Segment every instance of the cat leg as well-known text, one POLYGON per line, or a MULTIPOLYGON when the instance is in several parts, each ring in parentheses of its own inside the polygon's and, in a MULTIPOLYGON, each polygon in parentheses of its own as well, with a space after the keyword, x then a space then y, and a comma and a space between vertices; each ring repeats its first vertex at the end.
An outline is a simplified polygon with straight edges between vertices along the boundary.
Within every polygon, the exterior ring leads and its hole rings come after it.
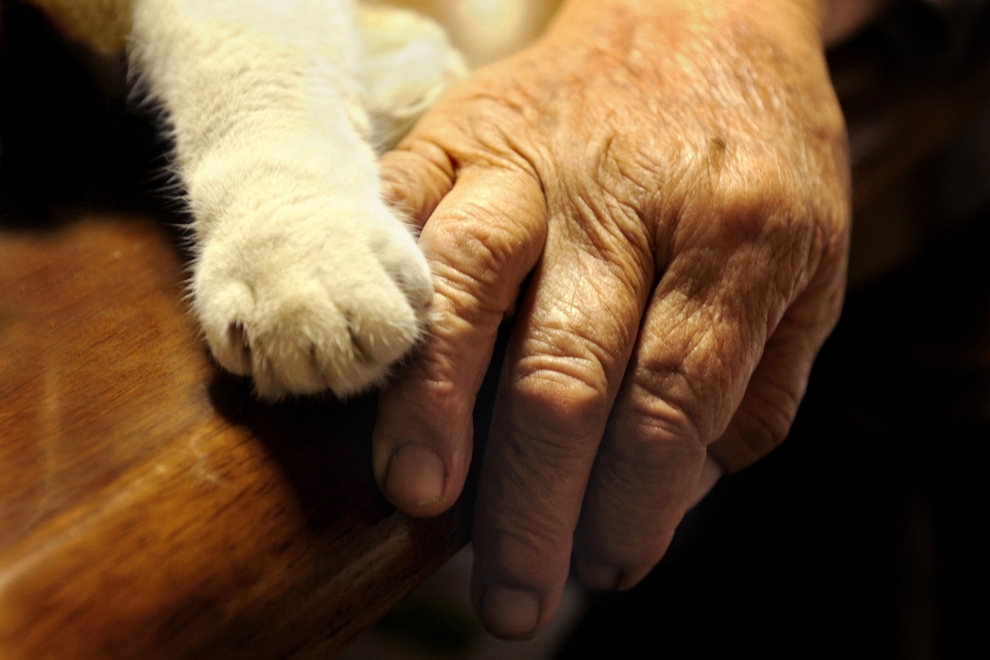
POLYGON ((426 322, 432 291, 429 269, 401 217, 381 200, 376 157, 368 142, 369 121, 361 103, 363 91, 357 80, 361 50, 351 3, 344 0, 136 0, 132 60, 148 90, 166 109, 176 145, 176 167, 187 192, 197 253, 192 276, 192 306, 216 359, 226 370, 253 376, 257 393, 265 399, 329 389, 342 397, 383 382, 391 365, 416 344, 426 322))
POLYGON ((467 67, 462 56, 451 44, 442 28, 431 19, 407 10, 377 5, 357 5, 357 20, 363 48, 361 79, 365 95, 365 103, 371 117, 377 147, 382 151, 392 148, 448 86, 467 74, 467 67))

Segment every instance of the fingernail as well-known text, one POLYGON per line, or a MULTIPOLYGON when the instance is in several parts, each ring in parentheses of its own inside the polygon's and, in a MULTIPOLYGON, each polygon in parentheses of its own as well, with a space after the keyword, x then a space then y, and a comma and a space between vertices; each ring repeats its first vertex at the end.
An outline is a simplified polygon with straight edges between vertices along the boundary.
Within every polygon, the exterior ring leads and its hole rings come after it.
POLYGON ((439 456, 431 449, 425 446, 416 444, 407 444, 398 448, 392 455, 384 481, 384 491, 389 500, 397 505, 424 506, 438 502, 442 497, 445 478, 445 467, 439 456))
POLYGON ((540 601, 534 593, 522 590, 493 585, 488 585, 482 595, 479 614, 484 624, 493 635, 509 639, 525 639, 531 637, 536 631, 540 613, 540 601))
POLYGON ((576 563, 577 572, 580 579, 586 586, 592 589, 600 591, 612 591, 617 589, 623 577, 623 573, 619 568, 610 565, 593 562, 586 562, 579 560, 576 563))

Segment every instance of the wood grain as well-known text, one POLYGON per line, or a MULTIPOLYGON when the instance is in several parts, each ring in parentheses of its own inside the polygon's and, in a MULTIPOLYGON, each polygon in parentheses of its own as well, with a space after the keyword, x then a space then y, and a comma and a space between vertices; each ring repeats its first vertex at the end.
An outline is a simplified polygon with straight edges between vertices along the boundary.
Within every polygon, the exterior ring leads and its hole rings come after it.
POLYGON ((395 512, 379 496, 370 471, 369 437, 375 402, 294 401, 269 407, 252 400, 248 383, 216 372, 183 305, 183 262, 172 238, 157 222, 144 217, 94 215, 47 228, 0 227, 0 658, 329 657, 375 620, 465 543, 464 506, 434 520, 414 521, 395 512))

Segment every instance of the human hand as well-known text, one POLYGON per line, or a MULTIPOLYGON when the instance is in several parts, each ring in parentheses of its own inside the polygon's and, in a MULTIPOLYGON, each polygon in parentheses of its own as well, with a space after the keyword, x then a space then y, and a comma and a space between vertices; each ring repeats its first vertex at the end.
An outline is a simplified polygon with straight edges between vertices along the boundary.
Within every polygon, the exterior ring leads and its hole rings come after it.
POLYGON ((462 491, 472 452, 472 409, 501 321, 514 313, 514 323, 481 472, 473 534, 476 558, 472 591, 477 612, 493 634, 524 638, 545 623, 557 608, 572 557, 580 579, 599 589, 631 588, 660 560, 683 513, 726 471, 736 471, 767 453, 786 437, 815 355, 838 317, 843 291, 849 224, 849 193, 844 124, 825 68, 813 0, 727 0, 721 3, 576 0, 567 5, 542 41, 509 60, 478 72, 448 93, 382 164, 387 191, 423 222, 420 244, 435 274, 434 324, 419 354, 381 397, 374 442, 374 471, 385 495, 401 510, 413 516, 434 516, 450 507, 462 491))

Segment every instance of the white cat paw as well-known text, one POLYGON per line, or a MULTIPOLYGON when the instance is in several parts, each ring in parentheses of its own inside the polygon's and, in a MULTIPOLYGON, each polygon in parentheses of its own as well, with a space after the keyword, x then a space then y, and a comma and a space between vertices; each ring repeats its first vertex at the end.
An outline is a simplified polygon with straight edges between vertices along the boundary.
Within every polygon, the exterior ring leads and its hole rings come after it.
POLYGON ((318 209, 296 205, 257 222, 237 223, 243 230, 214 235, 204 245, 196 265, 193 282, 193 305, 215 358, 229 372, 252 376, 258 396, 268 399, 328 390, 344 398, 384 382, 392 366, 417 343, 425 326, 433 290, 428 266, 408 230, 382 204, 359 218, 342 218, 347 212, 324 205, 318 209), (329 217, 333 221, 323 223, 312 218, 329 217))
POLYGON ((430 19, 410 11, 392 7, 359 5, 357 17, 363 48, 361 81, 364 87, 366 106, 372 119, 378 150, 382 151, 395 145, 417 120, 449 86, 467 74, 467 66, 462 56, 451 44, 444 30, 430 19))

